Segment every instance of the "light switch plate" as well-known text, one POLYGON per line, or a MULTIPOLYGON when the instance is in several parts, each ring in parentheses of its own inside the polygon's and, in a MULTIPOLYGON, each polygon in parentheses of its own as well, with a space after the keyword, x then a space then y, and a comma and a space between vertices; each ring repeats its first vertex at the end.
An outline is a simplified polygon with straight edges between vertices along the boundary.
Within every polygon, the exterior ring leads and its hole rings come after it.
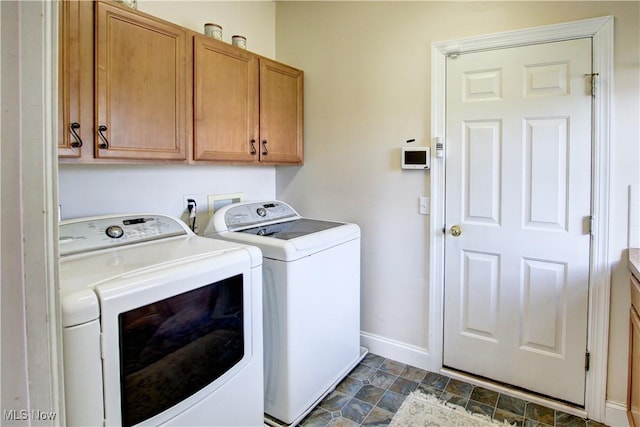
POLYGON ((423 215, 428 215, 429 213, 429 201, 430 203, 429 197, 427 197, 421 196, 423 197, 419 197, 419 213, 423 215))

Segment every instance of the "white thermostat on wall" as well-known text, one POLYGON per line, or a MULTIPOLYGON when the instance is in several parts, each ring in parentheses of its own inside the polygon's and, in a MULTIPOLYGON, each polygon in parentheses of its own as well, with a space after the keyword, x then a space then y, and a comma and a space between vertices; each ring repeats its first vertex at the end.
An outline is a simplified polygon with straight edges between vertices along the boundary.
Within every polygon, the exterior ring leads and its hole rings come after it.
POLYGON ((430 147, 403 147, 402 150, 401 163, 402 169, 419 169, 426 170, 430 169, 430 147))

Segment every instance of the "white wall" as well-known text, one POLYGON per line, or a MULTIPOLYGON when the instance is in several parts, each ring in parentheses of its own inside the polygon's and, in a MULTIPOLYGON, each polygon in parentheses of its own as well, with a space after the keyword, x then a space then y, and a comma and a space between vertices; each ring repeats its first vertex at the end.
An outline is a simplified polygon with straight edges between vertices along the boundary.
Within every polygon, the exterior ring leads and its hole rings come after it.
MULTIPOLYGON (((125 166, 105 165, 78 165, 62 164, 59 169, 59 202, 62 206, 62 219, 84 216, 111 213, 156 212, 186 218, 186 212, 183 206, 183 195, 194 195, 198 206, 198 223, 201 230, 207 226, 207 195, 243 192, 246 199, 275 199, 275 167, 269 166, 163 165, 129 165, 125 166)), ((196 31, 203 32, 205 22, 213 22, 223 26, 223 41, 230 42, 232 35, 239 34, 247 37, 247 49, 270 58, 275 58, 275 3, 262 1, 232 2, 166 1, 137 0, 139 10, 196 31)))
POLYGON ((234 193, 243 193, 245 200, 273 199, 275 195, 274 167, 246 166, 241 167, 201 165, 123 165, 119 166, 107 165, 61 165, 59 175, 59 202, 62 207, 62 219, 86 216, 116 213, 140 213, 145 212, 162 213, 187 219, 187 213, 183 204, 184 195, 193 195, 197 205, 198 216, 197 221, 201 232, 206 228, 208 217, 207 196, 234 193))
POLYGON ((430 194, 429 173, 400 170, 398 154, 406 139, 415 138, 418 144, 428 144, 430 136, 430 46, 434 42, 608 15, 615 16, 615 83, 612 157, 611 238, 610 242, 612 275, 610 349, 607 399, 624 405, 626 398, 628 315, 628 276, 626 265, 628 185, 640 183, 639 78, 640 48, 639 44, 640 4, 636 2, 277 2, 277 59, 305 70, 305 166, 277 169, 277 193, 279 198, 290 202, 306 215, 354 221, 362 226, 362 330, 412 352, 428 352, 428 305, 428 218, 418 215, 417 196, 430 194))

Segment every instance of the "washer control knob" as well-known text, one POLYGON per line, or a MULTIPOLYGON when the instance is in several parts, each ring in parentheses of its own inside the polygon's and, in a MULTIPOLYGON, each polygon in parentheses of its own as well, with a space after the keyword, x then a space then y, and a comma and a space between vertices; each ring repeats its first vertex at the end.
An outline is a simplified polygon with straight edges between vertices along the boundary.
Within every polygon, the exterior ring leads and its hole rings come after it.
POLYGON ((121 226, 115 225, 113 225, 106 228, 106 235, 111 238, 119 238, 123 236, 124 235, 124 231, 121 226))
POLYGON ((261 207, 256 210, 257 214, 261 217, 265 217, 267 214, 267 210, 263 207, 261 207))

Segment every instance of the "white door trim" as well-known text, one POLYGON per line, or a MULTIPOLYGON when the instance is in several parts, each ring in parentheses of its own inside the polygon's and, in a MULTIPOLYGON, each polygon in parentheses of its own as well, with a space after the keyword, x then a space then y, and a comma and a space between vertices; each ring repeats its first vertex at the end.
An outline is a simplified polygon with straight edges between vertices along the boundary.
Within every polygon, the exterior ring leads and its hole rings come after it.
POLYGON ((23 2, 4 2, 0 8, 0 26, 4 37, 11 32, 8 43, 9 50, 1 53, 2 82, 13 89, 1 95, 2 112, 0 119, 12 124, 2 129, 5 143, 0 152, 11 154, 2 158, 3 176, 9 178, 2 181, 3 198, 9 196, 12 200, 2 212, 6 217, 5 224, 17 231, 10 235, 2 234, 2 245, 6 250, 0 256, 7 269, 10 282, 2 281, 2 292, 9 288, 20 297, 9 299, 9 304, 15 304, 12 317, 3 317, 3 332, 10 329, 12 334, 3 334, 0 345, 20 343, 8 350, 24 360, 24 366, 2 366, 3 385, 13 386, 11 399, 3 402, 3 409, 23 411, 27 414, 37 411, 55 416, 33 417, 24 425, 65 425, 64 413, 61 336, 57 287, 58 265, 57 176, 58 44, 58 3, 45 0, 23 2), (13 237, 15 233, 20 235, 17 242, 13 237))
MULTIPOLYGON (((594 216, 592 244, 589 299, 588 346, 590 353, 590 369, 587 375, 585 409, 589 418, 602 422, 605 416, 609 322, 610 280, 610 265, 608 249, 609 233, 610 164, 611 110, 613 87, 613 16, 591 19, 436 43, 432 44, 431 69, 431 122, 432 152, 435 153, 435 138, 442 138, 446 145, 446 111, 445 106, 446 74, 446 57, 450 54, 457 54, 581 38, 593 38, 593 72, 598 74, 597 96, 594 100, 593 119, 592 211, 594 216)), ((445 165, 444 158, 434 157, 431 166, 430 276, 430 318, 429 339, 430 369, 436 371, 442 368, 444 257, 445 193, 444 189, 445 165)))

